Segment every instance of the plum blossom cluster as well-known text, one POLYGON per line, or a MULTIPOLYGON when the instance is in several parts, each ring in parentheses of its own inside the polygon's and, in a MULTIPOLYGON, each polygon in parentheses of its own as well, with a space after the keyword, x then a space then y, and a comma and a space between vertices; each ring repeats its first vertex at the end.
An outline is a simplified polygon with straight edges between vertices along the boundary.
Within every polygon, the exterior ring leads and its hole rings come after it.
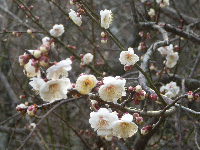
POLYGON ((181 88, 177 86, 176 83, 177 82, 171 82, 167 84, 160 87, 160 92, 166 94, 164 95, 170 98, 174 97, 179 93, 180 89, 181 88))
POLYGON ((162 56, 166 58, 166 60, 165 64, 167 68, 172 68, 176 65, 179 58, 178 52, 174 52, 173 49, 173 45, 171 44, 168 46, 166 46, 158 48, 158 50, 161 54, 162 56))
POLYGON ((96 131, 98 135, 103 136, 108 140, 111 140, 113 136, 117 136, 119 138, 123 138, 125 139, 134 135, 138 131, 138 127, 133 121, 133 116, 127 113, 125 114, 120 118, 118 118, 118 116, 116 112, 112 112, 112 111, 105 108, 101 108, 96 112, 91 112, 90 115, 89 123, 90 123, 92 128, 96 131))
POLYGON ((191 103, 192 100, 198 101, 199 100, 199 96, 196 92, 195 94, 191 91, 189 91, 187 95, 187 97, 191 103))
MULTIPOLYGON (((28 50, 24 55, 20 55, 19 57, 19 61, 20 65, 24 66, 24 70, 23 70, 25 75, 30 78, 30 82, 29 83, 37 94, 40 94, 40 96, 44 101, 49 102, 53 102, 56 100, 64 99, 67 98, 67 93, 69 88, 71 88, 71 84, 69 78, 67 78, 68 76, 68 71, 71 70, 71 65, 72 63, 70 59, 68 58, 59 62, 50 62, 50 58, 49 54, 51 50, 52 46, 54 46, 53 40, 47 37, 46 37, 42 39, 43 44, 41 45, 39 49, 33 50, 28 50), (43 77, 40 75, 40 71, 41 67, 44 67, 46 71, 46 77, 41 78, 43 77)), ((50 33, 50 34, 55 37, 59 37, 60 36, 64 33, 64 29, 63 25, 54 25, 52 30, 51 28, 50 33)), ((30 108, 30 113, 28 107, 27 112, 27 113, 32 116, 34 115, 33 110, 32 112, 33 108, 30 108)))

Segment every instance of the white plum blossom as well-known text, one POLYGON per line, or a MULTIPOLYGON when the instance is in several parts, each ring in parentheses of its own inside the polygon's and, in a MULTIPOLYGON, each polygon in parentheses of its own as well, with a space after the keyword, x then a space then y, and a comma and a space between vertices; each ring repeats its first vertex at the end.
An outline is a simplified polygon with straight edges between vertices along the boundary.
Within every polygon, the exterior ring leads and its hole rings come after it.
MULTIPOLYGON (((50 38, 48 37, 44 37, 42 40, 42 42, 45 46, 46 44, 50 45, 50 38)), ((51 48, 54 48, 55 47, 55 43, 53 41, 51 44, 51 48)))
POLYGON ((40 69, 35 67, 34 64, 33 60, 31 58, 28 63, 24 65, 24 67, 23 71, 26 76, 30 78, 37 76, 40 72, 40 69))
POLYGON ((116 113, 109 112, 109 110, 105 108, 101 108, 97 111, 99 112, 91 112, 90 115, 89 123, 90 123, 92 128, 94 128, 95 132, 97 129, 97 134, 100 135, 107 135, 112 136, 112 124, 113 122, 118 120, 118 117, 116 113))
POLYGON ((63 60, 57 63, 50 67, 46 70, 47 74, 47 78, 50 79, 59 79, 60 77, 64 78, 62 77, 68 77, 68 71, 71 70, 71 66, 72 62, 68 57, 66 60, 63 60))
POLYGON ((104 9, 106 10, 102 10, 100 11, 101 19, 101 27, 105 28, 106 29, 110 28, 109 27, 112 23, 112 14, 111 10, 104 9))
POLYGON ((117 76, 115 77, 104 77, 103 81, 104 85, 102 85, 99 89, 99 94, 100 98, 106 101, 110 101, 114 103, 117 103, 117 100, 123 96, 127 95, 126 94, 125 89, 124 85, 125 87, 126 80, 121 78, 122 77, 117 76))
POLYGON ((151 7, 148 13, 148 14, 152 19, 155 15, 155 10, 152 8, 151 7))
POLYGON ((69 79, 67 78, 58 79, 50 80, 46 82, 41 79, 37 78, 33 78, 31 82, 29 83, 33 88, 33 89, 37 91, 39 90, 39 93, 42 99, 47 102, 54 102, 55 100, 66 99, 67 97, 67 93, 69 88, 71 88, 71 84, 69 79))
POLYGON ((75 87, 79 93, 80 92, 82 94, 89 94, 92 89, 96 86, 97 80, 95 76, 93 75, 81 75, 81 77, 80 75, 78 79, 77 79, 75 87))
POLYGON ((132 136, 138 131, 138 127, 133 121, 132 123, 133 119, 133 116, 129 114, 124 114, 126 115, 122 116, 121 120, 114 121, 112 124, 113 124, 113 135, 118 137, 119 138, 124 138, 124 139, 132 136))
POLYGON ((161 86, 160 91, 161 92, 165 92, 165 96, 169 97, 170 98, 174 97, 179 93, 180 89, 181 88, 176 85, 176 82, 171 82, 169 83, 164 86, 165 85, 161 86))
POLYGON ((70 20, 71 18, 73 22, 79 26, 82 24, 82 16, 76 13, 74 10, 70 9, 71 13, 70 11, 69 14, 70 20))
POLYGON ((34 78, 36 77, 32 78, 31 78, 29 83, 33 88, 33 90, 37 93, 35 94, 39 94, 39 93, 41 86, 45 84, 45 81, 44 80, 40 78, 34 78))
POLYGON ((167 54, 169 54, 173 52, 173 46, 171 43, 169 46, 165 46, 158 48, 158 50, 161 54, 163 57, 167 56, 167 54))
POLYGON ((121 64, 129 66, 130 65, 134 65, 138 60, 139 62, 139 58, 135 53, 134 55, 134 51, 133 48, 129 47, 128 50, 129 51, 123 51, 120 53, 120 57, 119 60, 121 63, 121 64))
POLYGON ((29 128, 30 129, 32 130, 33 129, 37 126, 36 125, 35 123, 30 123, 29 128))
POLYGON ((82 59, 83 63, 83 65, 86 65, 90 63, 93 59, 93 55, 90 53, 88 53, 84 55, 82 59))
POLYGON ((56 24, 52 27, 54 28, 50 30, 50 32, 51 36, 56 37, 62 36, 61 35, 64 33, 65 29, 64 31, 64 27, 61 23, 60 25, 56 24))
POLYGON ((169 0, 156 0, 157 3, 160 4, 160 7, 163 8, 166 6, 169 6, 169 0))
POLYGON ((169 53, 166 57, 167 62, 166 63, 166 67, 171 68, 173 68, 176 64, 179 58, 178 52, 173 52, 169 53))

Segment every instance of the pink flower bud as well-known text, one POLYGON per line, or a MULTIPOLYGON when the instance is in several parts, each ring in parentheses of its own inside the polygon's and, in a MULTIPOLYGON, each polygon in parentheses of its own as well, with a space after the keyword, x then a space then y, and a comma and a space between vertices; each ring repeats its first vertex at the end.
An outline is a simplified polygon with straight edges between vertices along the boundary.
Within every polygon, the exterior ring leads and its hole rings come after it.
POLYGON ((128 89, 129 93, 132 93, 134 90, 135 89, 131 86, 129 86, 128 89))
POLYGON ((126 71, 130 71, 132 67, 132 65, 127 66, 126 64, 124 67, 125 72, 126 71))
POLYGON ((34 8, 32 4, 29 9, 32 10, 34 10, 32 9, 34 8))
POLYGON ((154 101, 157 101, 158 100, 158 96, 156 95, 152 95, 152 94, 148 97, 154 101))
POLYGON ((29 116, 35 116, 37 111, 37 109, 36 105, 32 105, 28 107, 27 112, 29 116))
POLYGON ((134 100, 134 104, 137 105, 141 104, 140 103, 140 99, 139 101, 136 97, 134 100))
POLYGON ((135 119, 140 116, 139 115, 138 113, 134 113, 133 116, 134 120, 135 119))
POLYGON ((44 67, 49 67, 50 61, 50 57, 49 59, 48 55, 43 55, 39 60, 39 64, 44 67))
POLYGON ((40 51, 44 54, 49 52, 50 48, 50 45, 48 44, 42 44, 40 47, 40 51))
POLYGON ((150 128, 149 124, 148 126, 142 128, 141 130, 141 134, 144 135, 148 134, 149 132, 149 126, 150 128))
POLYGON ((23 66, 28 63, 30 58, 32 58, 28 55, 21 55, 20 54, 19 59, 20 66, 23 66))
POLYGON ((198 101, 199 100, 199 96, 196 92, 196 94, 193 95, 195 96, 193 96, 195 101, 198 101))
POLYGON ((19 98, 21 99, 25 98, 25 95, 20 95, 19 98))
POLYGON ((140 31, 139 34, 142 38, 144 35, 144 31, 140 31))
POLYGON ((70 60, 72 61, 76 58, 74 56, 70 56, 70 60))
POLYGON ((139 125, 143 123, 143 118, 141 117, 137 117, 136 116, 135 123, 139 125))
POLYGON ((136 96, 138 99, 139 100, 144 100, 147 96, 145 91, 143 89, 141 92, 136 94, 136 96))

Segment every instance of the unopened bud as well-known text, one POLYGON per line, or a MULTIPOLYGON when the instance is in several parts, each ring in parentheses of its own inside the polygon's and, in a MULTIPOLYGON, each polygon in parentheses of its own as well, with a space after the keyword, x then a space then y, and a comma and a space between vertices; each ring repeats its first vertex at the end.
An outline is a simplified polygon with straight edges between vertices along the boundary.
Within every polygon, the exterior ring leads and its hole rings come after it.
POLYGON ((28 29, 27 32, 28 34, 32 34, 32 30, 30 29, 28 29))
POLYGON ((21 99, 25 98, 25 95, 20 95, 19 98, 21 99))
POLYGON ((140 85, 136 85, 138 86, 134 87, 134 91, 137 93, 140 93, 142 91, 142 87, 140 85))
POLYGON ((132 67, 132 65, 127 66, 129 65, 125 65, 124 68, 125 71, 130 71, 132 67))
POLYGON ((28 107, 27 112, 29 116, 35 116, 37 111, 37 109, 36 105, 32 105, 28 107))
POLYGON ((50 45, 48 44, 42 44, 40 47, 40 51, 44 54, 49 52, 50 48, 50 45))
POLYGON ((187 98, 190 100, 194 99, 193 98, 193 92, 191 91, 189 91, 187 95, 187 98))
POLYGON ((129 86, 128 89, 129 93, 132 93, 134 90, 135 89, 131 86, 129 86))
POLYGON ((149 126, 150 128, 149 124, 148 126, 142 128, 141 130, 141 134, 144 135, 148 134, 149 132, 149 126))
POLYGON ((38 59, 42 56, 42 52, 39 50, 35 50, 34 49, 33 54, 36 59, 38 59))
POLYGON ((138 113, 134 113, 133 116, 134 120, 135 119, 140 116, 139 115, 138 113))
POLYGON ((102 44, 106 44, 108 41, 108 39, 106 38, 102 38, 101 41, 102 44))
POLYGON ((143 89, 141 92, 136 94, 136 97, 140 100, 144 100, 147 96, 145 91, 143 89))
POLYGON ((20 54, 19 59, 20 66, 23 66, 29 62, 30 56, 28 55, 21 55, 20 54))
POLYGON ((143 123, 143 118, 141 117, 137 117, 136 116, 135 123, 139 125, 143 123))
POLYGON ((106 36, 107 38, 107 33, 105 32, 101 32, 101 37, 105 38, 106 36))
POLYGON ((44 67, 49 67, 50 61, 50 57, 49 59, 48 55, 43 55, 39 60, 39 65, 43 66, 44 67))

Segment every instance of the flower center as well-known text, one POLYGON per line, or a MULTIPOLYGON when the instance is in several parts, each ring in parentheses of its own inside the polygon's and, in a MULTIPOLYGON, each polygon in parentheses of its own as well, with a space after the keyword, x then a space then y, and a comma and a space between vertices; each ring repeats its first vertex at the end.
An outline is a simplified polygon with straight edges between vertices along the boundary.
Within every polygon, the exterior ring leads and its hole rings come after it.
POLYGON ((49 91, 52 92, 56 91, 58 87, 58 84, 53 84, 49 86, 49 91))
POLYGON ((130 54, 126 54, 126 58, 129 59, 133 58, 132 57, 132 55, 130 54))
POLYGON ((99 122, 99 124, 101 127, 106 125, 107 123, 107 121, 102 118, 104 117, 100 117, 99 122))
POLYGON ((84 82, 84 85, 87 86, 91 84, 91 81, 88 79, 87 78, 84 82))

